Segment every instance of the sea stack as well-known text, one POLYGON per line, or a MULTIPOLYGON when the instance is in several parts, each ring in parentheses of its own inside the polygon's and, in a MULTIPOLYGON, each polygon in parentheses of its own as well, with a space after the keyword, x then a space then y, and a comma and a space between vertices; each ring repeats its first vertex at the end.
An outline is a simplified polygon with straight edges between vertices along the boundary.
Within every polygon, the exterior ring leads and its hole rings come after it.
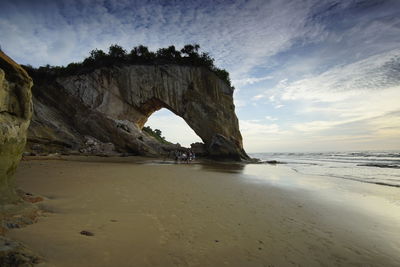
POLYGON ((24 69, 0 50, 0 204, 11 203, 17 201, 18 199, 14 186, 13 176, 20 160, 25 147, 28 128, 32 114, 32 105, 31 88, 33 84, 32 80, 24 69))

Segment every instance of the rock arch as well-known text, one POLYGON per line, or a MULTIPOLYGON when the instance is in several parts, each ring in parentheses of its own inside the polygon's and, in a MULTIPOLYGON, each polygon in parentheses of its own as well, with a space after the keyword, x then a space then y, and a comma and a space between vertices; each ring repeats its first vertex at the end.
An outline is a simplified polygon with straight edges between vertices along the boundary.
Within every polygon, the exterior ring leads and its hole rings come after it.
POLYGON ((151 114, 142 129, 143 132, 146 126, 150 127, 153 131, 157 129, 161 131, 161 136, 165 137, 166 141, 182 145, 185 147, 190 147, 194 143, 200 143, 204 142, 201 139, 186 122, 186 121, 169 110, 162 107, 161 109, 151 114))
POLYGON ((199 67, 176 65, 129 65, 98 69, 86 74, 58 77, 51 83, 39 84, 33 89, 35 106, 35 113, 30 138, 31 144, 47 138, 36 133, 46 133, 54 139, 65 140, 50 127, 44 130, 42 125, 49 125, 44 115, 50 111, 60 120, 60 124, 65 126, 64 135, 70 135, 72 148, 80 142, 74 135, 90 135, 103 142, 111 142, 120 150, 126 149, 142 154, 153 154, 160 150, 156 145, 148 141, 141 131, 149 116, 154 112, 162 108, 166 108, 185 120, 186 122, 203 141, 207 152, 210 157, 239 159, 248 159, 247 155, 243 149, 242 140, 233 102, 233 89, 213 73, 205 68, 199 67))

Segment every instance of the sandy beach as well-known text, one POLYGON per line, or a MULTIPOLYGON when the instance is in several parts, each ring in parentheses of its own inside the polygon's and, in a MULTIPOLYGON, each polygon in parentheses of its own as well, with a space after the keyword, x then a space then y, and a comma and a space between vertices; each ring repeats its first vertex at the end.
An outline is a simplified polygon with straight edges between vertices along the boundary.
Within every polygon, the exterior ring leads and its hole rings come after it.
POLYGON ((24 243, 45 259, 39 266, 374 266, 400 266, 400 188, 388 187, 343 180, 301 175, 284 165, 194 164, 171 164, 143 159, 121 158, 92 158, 80 157, 63 160, 27 160, 21 162, 16 175, 17 185, 25 191, 44 196, 45 200, 37 205, 46 211, 36 224, 7 232, 7 236, 24 243), (93 236, 81 235, 81 231, 92 232, 93 236))

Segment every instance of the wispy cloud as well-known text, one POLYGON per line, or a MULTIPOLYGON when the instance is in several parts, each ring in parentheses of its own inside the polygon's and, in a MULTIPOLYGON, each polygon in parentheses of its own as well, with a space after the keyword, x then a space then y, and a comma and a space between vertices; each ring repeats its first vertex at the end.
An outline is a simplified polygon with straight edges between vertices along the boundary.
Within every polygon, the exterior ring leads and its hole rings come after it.
POLYGON ((269 116, 265 116, 265 120, 266 119, 270 121, 274 121, 279 120, 277 118, 269 116))
POLYGON ((245 78, 231 81, 237 86, 240 86, 249 85, 263 81, 272 79, 274 77, 270 76, 267 76, 263 77, 253 77, 245 78))
POLYGON ((292 100, 305 99, 313 101, 332 102, 336 102, 361 93, 367 91, 374 91, 389 88, 400 84, 400 49, 390 51, 369 57, 365 59, 346 65, 335 67, 319 75, 309 78, 299 80, 287 85, 282 94, 282 100, 292 100))
POLYGON ((142 43, 154 48, 174 44, 178 46, 192 42, 198 42, 215 57, 218 64, 229 69, 240 84, 255 83, 257 78, 249 78, 247 72, 259 64, 264 64, 266 58, 290 47, 297 39, 315 35, 318 28, 306 23, 314 1, 299 2, 295 1, 265 1, 261 0, 237 1, 230 3, 211 1, 163 2, 153 1, 75 1, 11 1, 2 3, 0 26, 3 48, 12 56, 20 61, 34 65, 51 64, 64 64, 82 59, 93 48, 105 48, 112 43, 118 43, 127 48, 142 43))
MULTIPOLYGON (((117 43, 128 49, 139 44, 145 44, 153 50, 173 44, 180 47, 188 43, 198 43, 216 59, 216 65, 228 69, 236 89, 234 96, 246 147, 251 150, 287 150, 315 146, 328 148, 327 143, 344 144, 348 147, 357 140, 363 140, 369 144, 383 147, 385 138, 392 140, 399 131, 400 89, 400 0, 353 0, 349 1, 327 0, 274 0, 204 1, 70 0, 53 1, 7 0, 2 2, 0 10, 0 34, 2 48, 18 62, 36 66, 45 64, 62 65, 82 60, 92 48, 107 49, 110 44, 117 43)), ((150 120, 158 123, 163 130, 177 135, 187 125, 176 123, 173 128, 164 123, 176 116, 154 115, 150 120)))
POLYGON ((265 124, 252 120, 241 120, 240 123, 240 130, 244 133, 249 136, 254 135, 260 135, 274 133, 279 133, 280 129, 278 125, 273 123, 274 124, 265 124))

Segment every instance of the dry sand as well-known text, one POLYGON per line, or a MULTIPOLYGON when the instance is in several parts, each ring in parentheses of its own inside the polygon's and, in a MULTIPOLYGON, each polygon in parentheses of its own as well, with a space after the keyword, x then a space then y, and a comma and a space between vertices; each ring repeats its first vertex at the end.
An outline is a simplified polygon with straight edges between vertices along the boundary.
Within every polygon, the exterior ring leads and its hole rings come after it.
POLYGON ((151 164, 128 163, 133 159, 113 159, 71 158, 67 160, 32 160, 22 162, 17 173, 17 183, 23 190, 48 197, 40 206, 49 212, 34 225, 10 231, 7 236, 23 242, 47 260, 40 265, 47 266, 286 266, 400 266, 400 189, 336 179, 303 176, 284 166, 211 164, 151 164), (80 235, 83 230, 92 232, 94 236, 80 235))

